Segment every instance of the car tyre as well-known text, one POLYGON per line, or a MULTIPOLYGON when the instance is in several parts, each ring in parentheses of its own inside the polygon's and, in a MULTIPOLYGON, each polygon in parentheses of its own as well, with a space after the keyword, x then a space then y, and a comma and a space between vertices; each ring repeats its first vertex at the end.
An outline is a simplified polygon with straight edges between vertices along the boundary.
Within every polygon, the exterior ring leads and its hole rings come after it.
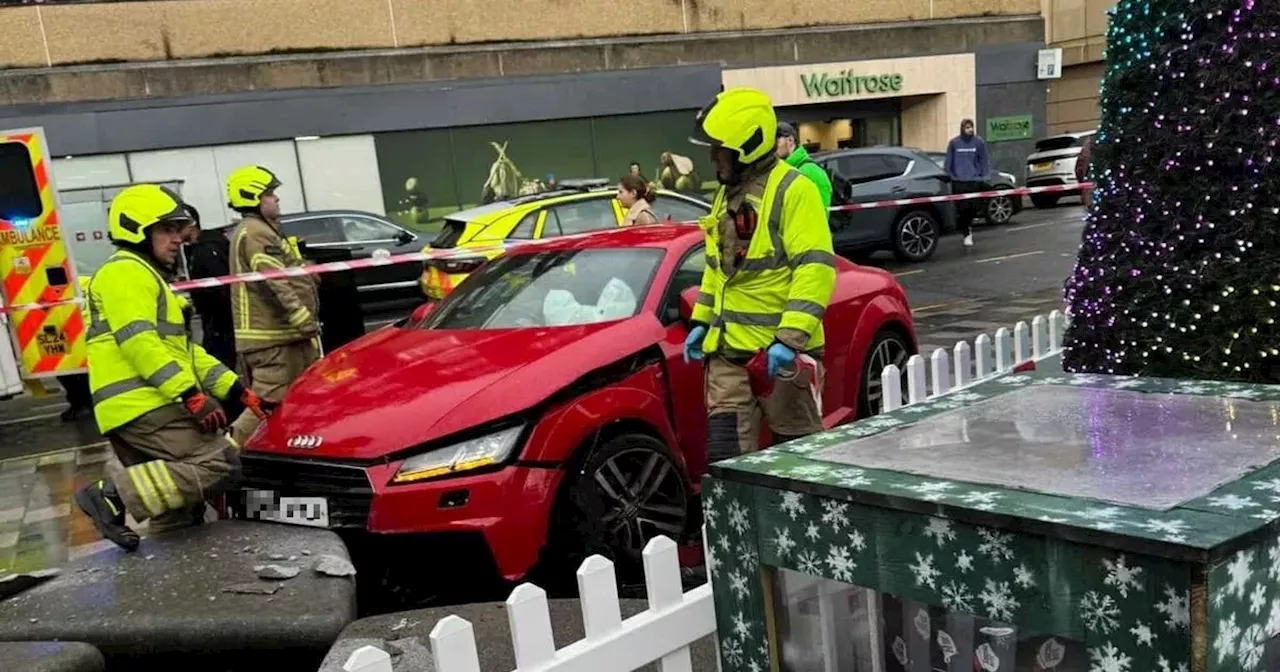
POLYGON ((1006 225, 1011 219, 1014 212, 1014 203, 1011 197, 1007 196, 998 196, 988 199, 986 205, 985 218, 988 224, 993 225, 1006 225))
POLYGON ((1030 197, 1033 205, 1039 209, 1047 209, 1055 207, 1058 204, 1060 196, 1053 194, 1035 194, 1030 197))
POLYGON ((894 226, 893 251, 896 258, 905 262, 922 262, 928 260, 936 252, 940 228, 935 217, 927 211, 917 210, 904 213, 894 226))
MULTIPOLYGON (((875 334, 867 350, 860 379, 861 387, 859 391, 858 418, 866 418, 880 413, 882 402, 882 374, 885 367, 891 364, 897 366, 901 372, 905 373, 907 360, 913 354, 909 342, 899 333, 891 329, 883 329, 875 334)), ((907 393, 906 375, 901 377, 901 394, 905 401, 907 393)))
POLYGON ((596 553, 611 559, 620 575, 637 577, 643 565, 642 552, 648 541, 661 534, 680 544, 693 522, 692 496, 684 471, 663 442, 646 434, 628 433, 615 436, 592 448, 566 475, 548 533, 549 556, 546 568, 557 573, 572 572, 587 557, 596 553))

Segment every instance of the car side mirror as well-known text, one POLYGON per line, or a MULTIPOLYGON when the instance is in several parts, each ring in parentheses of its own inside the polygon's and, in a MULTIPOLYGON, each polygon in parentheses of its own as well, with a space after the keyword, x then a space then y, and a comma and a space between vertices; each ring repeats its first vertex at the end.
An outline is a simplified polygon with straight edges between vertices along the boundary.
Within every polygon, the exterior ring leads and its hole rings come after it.
POLYGON ((403 245, 410 243, 417 239, 416 235, 410 232, 406 231, 401 231, 397 238, 398 242, 403 245))
POLYGON ((680 293, 679 317, 686 322, 692 322, 694 309, 700 292, 700 287, 695 285, 685 289, 680 293))
POLYGON ((434 309, 436 302, 425 302, 416 309, 415 309, 411 315, 411 321, 416 323, 424 321, 431 313, 434 309))

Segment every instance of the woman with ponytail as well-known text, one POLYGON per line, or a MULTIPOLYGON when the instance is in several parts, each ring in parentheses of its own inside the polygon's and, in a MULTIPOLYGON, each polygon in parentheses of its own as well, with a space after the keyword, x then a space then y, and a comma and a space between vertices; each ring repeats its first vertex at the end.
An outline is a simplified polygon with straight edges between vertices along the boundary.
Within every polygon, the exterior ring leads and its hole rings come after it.
POLYGON ((656 196, 652 187, 636 174, 627 174, 622 177, 618 185, 617 198, 623 207, 628 209, 623 222, 623 226, 656 224, 658 220, 651 208, 656 196))

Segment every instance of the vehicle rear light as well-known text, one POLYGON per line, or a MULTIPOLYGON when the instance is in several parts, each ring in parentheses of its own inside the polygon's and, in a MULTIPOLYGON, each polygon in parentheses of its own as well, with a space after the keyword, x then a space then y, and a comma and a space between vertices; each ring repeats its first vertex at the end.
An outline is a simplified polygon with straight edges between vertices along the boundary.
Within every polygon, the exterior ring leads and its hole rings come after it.
POLYGON ((472 272, 481 266, 486 261, 482 258, 463 258, 459 259, 432 259, 424 262, 426 266, 438 269, 445 273, 452 274, 468 273, 472 272))
POLYGON ((1037 370, 1036 369, 1035 362, 1034 360, 1028 360, 1015 366, 1012 371, 1015 373, 1023 373, 1037 370))

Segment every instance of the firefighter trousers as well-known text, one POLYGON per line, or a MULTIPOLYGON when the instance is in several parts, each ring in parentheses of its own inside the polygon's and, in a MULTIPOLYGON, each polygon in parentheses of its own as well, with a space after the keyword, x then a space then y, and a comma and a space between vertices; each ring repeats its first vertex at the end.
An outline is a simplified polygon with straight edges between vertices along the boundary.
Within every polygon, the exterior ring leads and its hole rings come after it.
POLYGON ((152 533, 188 526, 203 520, 204 502, 231 488, 241 477, 240 461, 237 453, 222 433, 203 433, 191 415, 179 405, 173 404, 156 409, 111 432, 108 437, 118 460, 109 461, 107 468, 109 478, 115 485, 129 514, 139 521, 149 520, 152 533))
MULTIPOLYGON (((318 348, 315 341, 309 340, 240 353, 241 377, 248 382, 247 386, 265 402, 279 403, 291 383, 319 358, 318 348)), ((261 421, 247 408, 231 425, 232 440, 238 446, 242 446, 258 427, 261 421)))
MULTIPOLYGON (((758 450, 762 416, 768 424, 775 444, 823 431, 821 411, 806 382, 802 386, 781 378, 775 379, 772 392, 766 397, 758 398, 753 395, 747 370, 744 365, 727 359, 721 355, 714 354, 707 356, 705 374, 705 399, 708 415, 707 464, 758 450)), ((818 390, 822 389, 824 374, 820 356, 815 356, 818 366, 818 390)))

